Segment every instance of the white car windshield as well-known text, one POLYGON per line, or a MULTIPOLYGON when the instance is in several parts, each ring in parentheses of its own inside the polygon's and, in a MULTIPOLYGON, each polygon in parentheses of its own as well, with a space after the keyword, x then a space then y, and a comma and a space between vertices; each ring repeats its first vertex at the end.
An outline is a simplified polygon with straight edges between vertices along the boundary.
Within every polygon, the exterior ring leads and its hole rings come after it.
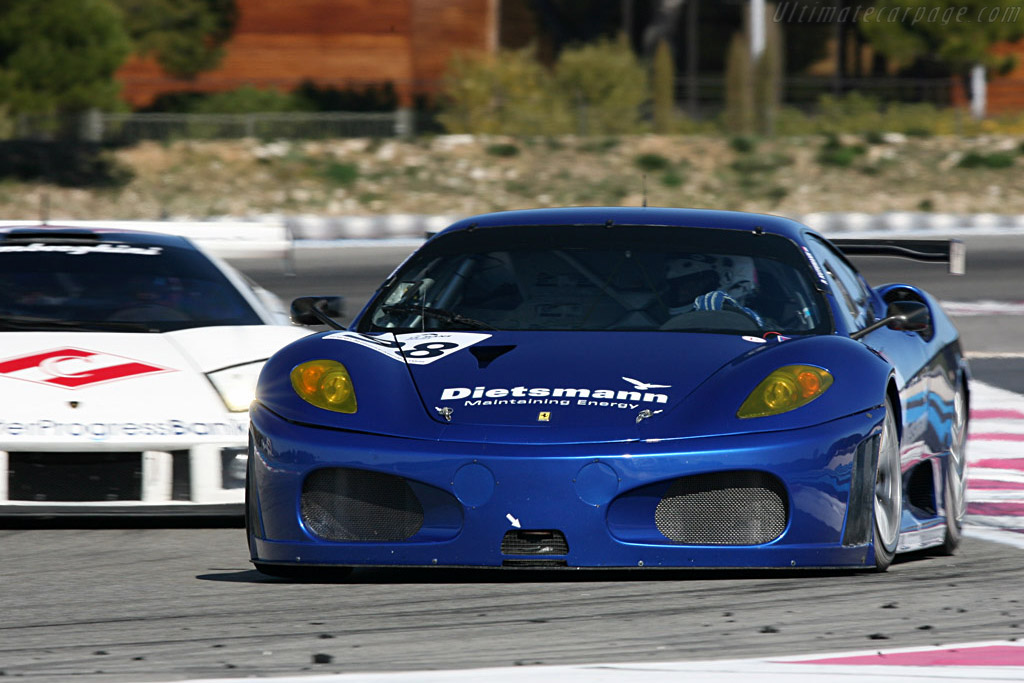
POLYGON ((811 267, 797 245, 782 236, 743 231, 655 226, 529 226, 478 228, 441 235, 427 243, 390 278, 358 324, 359 331, 464 329, 537 330, 613 330, 804 334, 831 332, 832 318, 811 267))
POLYGON ((49 240, 0 245, 0 330, 36 330, 59 329, 144 331, 156 332, 202 326, 262 324, 262 320, 236 288, 215 265, 199 252, 179 247, 111 243, 77 244, 72 241, 49 240))

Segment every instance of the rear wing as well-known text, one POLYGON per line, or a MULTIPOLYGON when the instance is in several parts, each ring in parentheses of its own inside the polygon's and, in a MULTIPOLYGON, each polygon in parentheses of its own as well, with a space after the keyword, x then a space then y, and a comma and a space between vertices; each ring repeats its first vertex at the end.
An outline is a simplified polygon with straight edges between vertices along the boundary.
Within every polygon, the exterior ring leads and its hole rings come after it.
POLYGON ((883 239, 861 238, 842 238, 829 240, 847 256, 892 256, 927 262, 948 263, 948 272, 955 275, 964 275, 966 268, 966 247, 960 239, 883 239))

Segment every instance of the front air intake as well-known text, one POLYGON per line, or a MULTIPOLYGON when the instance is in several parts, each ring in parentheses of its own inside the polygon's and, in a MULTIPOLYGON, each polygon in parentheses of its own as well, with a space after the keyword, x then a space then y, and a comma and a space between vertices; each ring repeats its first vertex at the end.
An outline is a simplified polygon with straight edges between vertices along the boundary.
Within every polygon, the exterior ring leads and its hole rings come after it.
POLYGON ((755 470, 711 473, 675 479, 655 509, 655 523, 661 534, 676 543, 698 545, 756 545, 769 542, 779 537, 786 528, 788 520, 788 505, 784 486, 775 476, 755 470))
POLYGON ((0 476, 6 476, 8 500, 40 502, 109 502, 138 501, 142 500, 143 461, 141 452, 9 452, 8 457, 8 472, 0 472, 0 476))
POLYGON ((569 553, 567 541, 561 531, 554 530, 510 530, 504 535, 501 546, 501 552, 505 555, 565 555, 569 553))
POLYGON ((399 541, 408 539, 420 530, 424 517, 422 506, 409 484, 402 477, 376 472, 346 468, 325 468, 311 473, 304 482, 301 500, 301 517, 307 528, 321 538, 334 541, 399 541))

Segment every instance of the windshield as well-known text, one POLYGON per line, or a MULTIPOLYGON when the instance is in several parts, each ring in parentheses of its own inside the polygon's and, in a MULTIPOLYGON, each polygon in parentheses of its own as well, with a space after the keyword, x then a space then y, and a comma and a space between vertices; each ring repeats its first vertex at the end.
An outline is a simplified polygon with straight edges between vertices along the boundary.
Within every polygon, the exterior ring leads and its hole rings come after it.
POLYGON ((49 329, 159 332, 200 326, 261 324, 262 320, 221 271, 200 253, 187 249, 163 246, 105 243, 76 248, 72 245, 42 241, 16 245, 0 244, 0 330, 45 330, 49 329))
POLYGON ((655 330, 763 334, 771 331, 786 335, 831 332, 831 316, 808 263, 794 242, 780 236, 741 231, 654 226, 525 226, 471 229, 437 237, 414 254, 387 282, 358 325, 362 332, 457 329, 542 330, 655 330))

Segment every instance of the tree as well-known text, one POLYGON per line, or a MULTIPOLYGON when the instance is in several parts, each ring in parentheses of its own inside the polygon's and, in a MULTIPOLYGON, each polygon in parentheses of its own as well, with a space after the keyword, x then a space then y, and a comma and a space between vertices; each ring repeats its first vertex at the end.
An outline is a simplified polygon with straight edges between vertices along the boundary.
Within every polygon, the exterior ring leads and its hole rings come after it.
POLYGON ((989 69, 1007 70, 1013 67, 1013 57, 1000 57, 992 53, 991 48, 996 43, 1016 40, 1024 36, 1024 11, 1019 0, 878 0, 875 6, 857 14, 858 26, 875 48, 888 57, 906 65, 924 57, 947 64, 953 73, 965 76, 974 65, 983 65, 989 69))
POLYGON ((232 35, 239 16, 235 0, 115 0, 124 13, 125 26, 135 43, 135 52, 141 56, 152 55, 166 72, 175 77, 189 79, 201 72, 216 67, 223 56, 223 45, 232 35))
POLYGON ((120 11, 110 0, 1 0, 0 5, 0 100, 14 113, 73 113, 93 108, 114 109, 120 107, 119 86, 112 76, 131 51, 131 42, 124 28, 120 11))

